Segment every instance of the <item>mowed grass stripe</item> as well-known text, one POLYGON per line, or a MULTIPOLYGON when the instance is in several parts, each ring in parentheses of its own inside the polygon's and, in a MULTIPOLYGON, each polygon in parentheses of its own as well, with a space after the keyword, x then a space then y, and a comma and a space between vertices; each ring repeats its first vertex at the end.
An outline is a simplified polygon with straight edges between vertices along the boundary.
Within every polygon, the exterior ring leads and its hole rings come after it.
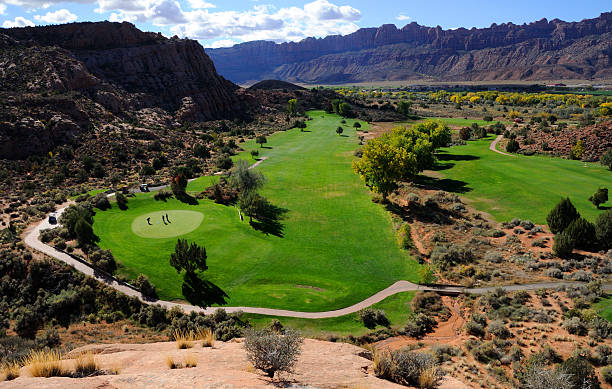
MULTIPOLYGON (((150 194, 139 194, 129 202, 129 211, 114 209, 96 214, 94 228, 101 239, 100 247, 109 248, 124 265, 121 271, 132 278, 144 272, 157 287, 163 299, 182 299, 181 278, 169 264, 169 258, 177 238, 159 239, 146 239, 133 234, 130 226, 135 216, 162 210, 194 210, 204 213, 204 219, 198 228, 183 237, 206 245, 209 269, 203 276, 224 290, 230 297, 227 304, 313 311, 336 309, 354 304, 401 279, 416 281, 418 264, 397 246, 390 216, 383 207, 372 202, 368 190, 350 168, 358 142, 352 119, 341 125, 339 116, 311 111, 306 133, 295 129, 270 136, 264 149, 250 141, 240 145, 245 151, 236 157, 252 160, 250 150, 257 149, 266 160, 257 167, 268 179, 262 192, 273 204, 287 210, 283 224, 283 237, 265 234, 250 227, 247 221, 240 222, 236 209, 201 200, 198 206, 189 206, 172 199, 167 202, 155 202, 150 194), (338 125, 344 126, 344 137, 334 133, 338 125)), ((205 179, 191 182, 188 189, 202 190, 205 179)))
MULTIPOLYGON (((539 224, 545 224, 547 214, 562 197, 570 197, 579 212, 592 222, 602 210, 598 210, 587 199, 600 187, 612 188, 612 172, 597 163, 590 163, 543 156, 520 156, 512 157, 501 155, 488 149, 494 135, 483 139, 469 142, 465 145, 442 149, 439 173, 445 178, 456 182, 448 181, 440 183, 444 188, 460 192, 465 190, 465 196, 472 201, 472 205, 478 209, 489 213, 499 221, 505 221, 513 218, 530 219, 539 224)), ((608 202, 605 206, 611 206, 612 202, 608 202)))

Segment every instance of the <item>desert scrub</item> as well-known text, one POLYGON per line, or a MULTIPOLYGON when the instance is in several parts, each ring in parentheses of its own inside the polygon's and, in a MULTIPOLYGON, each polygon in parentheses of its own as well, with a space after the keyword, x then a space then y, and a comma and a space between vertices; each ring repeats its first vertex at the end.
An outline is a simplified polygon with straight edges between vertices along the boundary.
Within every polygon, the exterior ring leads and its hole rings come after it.
POLYGON ((20 375, 21 364, 14 362, 6 362, 0 369, 0 381, 10 381, 19 377, 20 375))
POLYGON ((93 352, 89 351, 89 352, 79 354, 74 360, 75 368, 75 376, 80 377, 84 377, 89 376, 95 373, 100 370, 100 367, 93 352))
POLYGON ((373 356, 374 370, 375 375, 379 378, 388 380, 403 385, 414 386, 422 388, 436 388, 444 374, 439 368, 433 355, 429 353, 417 352, 402 350, 390 351, 386 350, 381 352, 375 352, 373 356))
POLYGON ((176 341, 177 347, 179 349, 185 349, 190 348, 193 346, 192 341, 194 340, 194 336, 193 332, 189 331, 174 330, 172 334, 172 338, 176 341))
POLYGON ((247 358, 255 368, 261 370, 266 373, 268 377, 273 378, 277 371, 281 371, 290 372, 296 362, 301 350, 303 339, 297 332, 291 329, 286 329, 283 335, 267 329, 259 330, 247 330, 243 345, 247 353, 247 358))
POLYGON ((197 339, 203 340, 202 341, 202 347, 213 347, 216 340, 215 332, 211 329, 210 328, 207 328, 200 330, 197 335, 197 339))

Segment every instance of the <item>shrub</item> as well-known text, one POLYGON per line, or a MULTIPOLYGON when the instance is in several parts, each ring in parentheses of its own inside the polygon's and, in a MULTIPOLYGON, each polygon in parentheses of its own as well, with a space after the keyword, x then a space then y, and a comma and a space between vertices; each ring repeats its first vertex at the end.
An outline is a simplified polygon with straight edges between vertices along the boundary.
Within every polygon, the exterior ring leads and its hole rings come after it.
POLYGON ((601 369, 601 375, 604 380, 609 384, 612 384, 612 365, 608 365, 601 369))
POLYGON ((524 229, 527 230, 530 230, 534 228, 534 223, 529 220, 523 220, 520 222, 520 226, 524 229))
POLYGON ((507 328, 502 320, 493 320, 489 325, 487 329, 487 331, 491 334, 495 335, 497 338, 504 339, 510 338, 512 335, 508 328, 507 328))
POLYGON ((495 343, 491 341, 481 343, 470 350, 475 359, 482 363, 488 363, 492 361, 500 360, 503 356, 503 352, 497 347, 495 343))
POLYGON ((431 351, 438 363, 440 363, 451 360, 452 356, 457 356, 461 354, 461 349, 453 347, 449 345, 443 345, 435 344, 431 349, 431 351))
POLYGON ((405 249, 409 249, 413 247, 413 243, 411 235, 411 228, 409 224, 407 223, 403 223, 398 230, 397 235, 398 243, 401 248, 405 249))
POLYGON ((279 334, 267 329, 259 330, 249 330, 246 335, 243 345, 247 353, 247 358, 255 368, 264 371, 272 379, 277 371, 291 371, 300 353, 303 340, 299 334, 291 329, 287 329, 284 334, 279 334))
POLYGON ((419 338, 432 331, 437 323, 435 319, 428 315, 422 313, 418 313, 420 314, 412 315, 411 317, 404 327, 400 332, 410 337, 419 338))
POLYGON ((469 140, 471 136, 471 129, 468 127, 464 127, 460 129, 459 134, 461 139, 464 140, 469 140))
POLYGON ((571 222, 564 232, 563 234, 567 235, 571 239, 572 239, 576 248, 583 249, 590 249, 594 246, 595 242, 594 242, 596 234, 594 225, 585 219, 583 218, 578 218, 571 222))
POLYGON ((576 209, 571 202, 569 198, 565 198, 560 201, 550 212, 547 216, 547 222, 550 229, 552 233, 557 234, 562 232, 569 226, 571 222, 579 218, 580 216, 576 209))
POLYGON ((95 208, 97 208, 101 210, 106 210, 111 208, 111 205, 106 194, 102 193, 101 193, 97 195, 92 199, 92 204, 93 204, 95 208))
POLYGON ((560 369, 554 370, 545 368, 539 365, 532 365, 526 370, 520 378, 523 383, 524 381, 524 386, 521 387, 537 389, 572 389, 569 375, 560 369))
POLYGON ((490 250, 485 254, 484 259, 488 262, 497 263, 501 263, 503 260, 503 255, 498 251, 494 250, 490 250))
POLYGON ((451 244, 439 244, 434 247, 431 256, 432 261, 439 263, 443 266, 461 264, 469 262, 473 260, 473 254, 472 250, 466 247, 462 246, 458 246, 451 244))
POLYGON ((556 234, 554 238, 553 250, 554 254, 561 258, 569 258, 573 252, 574 246, 574 242, 571 237, 564 233, 556 234))
POLYGON ((583 336, 587 334, 587 330, 586 326, 579 317, 573 317, 566 319, 563 323, 563 327, 568 333, 583 336))
POLYGON ((16 362, 6 362, 0 369, 0 381, 10 381, 15 379, 19 377, 20 373, 21 365, 16 362))
POLYGON ((481 324, 474 321, 471 321, 467 322, 464 328, 468 334, 473 335, 478 337, 482 337, 485 335, 485 331, 482 325, 481 324))
POLYGON ((612 148, 609 148, 600 158, 600 163, 604 166, 608 167, 611 171, 612 169, 612 148))
POLYGON ((435 292, 417 292, 411 302, 411 308, 414 313, 423 313, 429 316, 439 316, 445 318, 450 317, 450 310, 443 303, 441 298, 439 294, 435 292))
POLYGON ((514 153, 518 151, 520 148, 518 141, 517 141, 514 139, 510 139, 507 144, 506 147, 506 151, 510 153, 514 153))
POLYGON ((588 200, 594 204, 598 209, 600 205, 601 204, 605 204, 608 200, 608 189, 606 188, 598 188, 598 190, 591 196, 590 196, 588 200))
POLYGON ((155 288, 155 287, 144 274, 139 274, 139 275, 135 282, 135 286, 140 290, 143 295, 152 298, 157 298, 157 294, 155 288))
POLYGON ((187 349, 193 347, 192 341, 194 340, 194 336, 193 332, 184 331, 180 330, 176 330, 172 332, 171 336, 176 342, 178 349, 187 349))
POLYGON ((128 201, 126 197, 122 193, 118 192, 117 192, 115 196, 116 196, 117 206, 118 204, 119 209, 124 210, 126 210, 128 207, 128 201))
POLYGON ((600 389, 601 386, 596 374, 591 364, 581 357, 569 357, 566 361, 562 362, 558 368, 558 370, 568 375, 571 384, 571 388, 581 388, 600 389))
POLYGON ((388 327, 390 323, 385 314, 383 310, 374 310, 370 308, 364 308, 358 312, 358 314, 363 323, 366 328, 372 329, 379 325, 383 326, 388 327))
POLYGON ((598 240, 605 250, 612 247, 612 209, 599 214, 595 222, 594 229, 595 227, 595 233, 598 240))
POLYGON ((444 373, 439 369, 433 356, 428 353, 414 352, 403 350, 397 350, 395 351, 386 351, 375 353, 373 358, 374 364, 374 373, 377 377, 391 381, 402 385, 417 386, 423 388, 434 388, 438 386, 439 382, 444 373))

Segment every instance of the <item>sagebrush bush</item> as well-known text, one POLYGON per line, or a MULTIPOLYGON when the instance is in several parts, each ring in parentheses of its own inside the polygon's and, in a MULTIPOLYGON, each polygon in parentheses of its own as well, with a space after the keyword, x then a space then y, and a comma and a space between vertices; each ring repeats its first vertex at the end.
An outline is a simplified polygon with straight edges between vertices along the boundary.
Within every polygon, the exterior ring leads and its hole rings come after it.
POLYGON ((290 371, 296 362, 301 350, 303 339, 296 331, 290 329, 286 329, 284 334, 279 334, 268 329, 259 330, 259 331, 251 329, 246 334, 243 345, 247 353, 247 358, 255 368, 264 371, 272 379, 277 371, 290 371))

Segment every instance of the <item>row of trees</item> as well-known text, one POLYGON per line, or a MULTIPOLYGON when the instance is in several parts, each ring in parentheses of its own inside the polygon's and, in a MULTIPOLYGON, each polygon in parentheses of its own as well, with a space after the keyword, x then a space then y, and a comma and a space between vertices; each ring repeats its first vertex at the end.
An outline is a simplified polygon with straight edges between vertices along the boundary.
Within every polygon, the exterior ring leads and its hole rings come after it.
POLYGON ((399 127, 386 134, 371 140, 365 145, 361 159, 353 163, 353 168, 373 191, 380 193, 385 201, 389 193, 396 188, 398 181, 410 181, 420 172, 433 166, 435 159, 434 154, 437 149, 451 143, 451 131, 443 122, 429 120, 411 127, 399 127))

